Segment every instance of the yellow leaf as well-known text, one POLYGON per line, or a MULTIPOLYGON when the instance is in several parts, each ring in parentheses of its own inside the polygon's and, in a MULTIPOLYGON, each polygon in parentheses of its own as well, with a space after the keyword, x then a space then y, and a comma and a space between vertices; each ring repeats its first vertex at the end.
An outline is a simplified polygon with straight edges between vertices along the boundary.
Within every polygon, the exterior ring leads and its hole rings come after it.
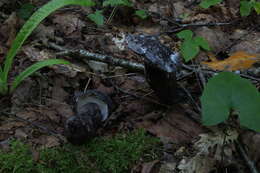
POLYGON ((202 64, 206 65, 210 68, 216 70, 221 70, 232 71, 249 69, 253 64, 259 61, 260 61, 260 55, 258 54, 249 54, 245 52, 241 51, 239 51, 232 54, 232 55, 224 60, 217 60, 214 56, 210 55, 211 62, 202 62, 202 64))

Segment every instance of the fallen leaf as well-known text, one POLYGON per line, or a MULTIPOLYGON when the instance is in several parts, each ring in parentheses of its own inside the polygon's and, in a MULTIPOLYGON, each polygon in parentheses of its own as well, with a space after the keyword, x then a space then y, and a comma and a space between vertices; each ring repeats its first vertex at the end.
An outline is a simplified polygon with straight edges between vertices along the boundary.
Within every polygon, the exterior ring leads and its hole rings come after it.
POLYGON ((23 139, 27 139, 28 135, 23 131, 25 130, 23 130, 19 128, 20 129, 16 129, 15 132, 14 136, 18 139, 21 139, 19 140, 23 139))
POLYGON ((65 33, 65 35, 68 35, 74 32, 74 31, 78 30, 80 31, 85 25, 85 23, 81 20, 80 19, 77 15, 73 14, 57 14, 54 16, 53 23, 55 24, 59 31, 61 31, 65 33))
POLYGON ((0 39, 3 40, 5 40, 7 46, 10 46, 16 35, 17 29, 16 31, 16 26, 17 28, 19 21, 18 23, 18 19, 15 12, 13 12, 0 27, 0 35, 1 35, 4 37, 0 39))
POLYGON ((155 117, 162 116, 160 112, 151 112, 152 116, 148 114, 143 117, 143 121, 137 122, 137 126, 143 128, 147 130, 154 135, 161 138, 162 137, 166 137, 170 140, 177 144, 185 142, 190 142, 194 139, 198 137, 198 135, 204 132, 206 130, 201 125, 197 123, 186 115, 182 108, 183 107, 176 107, 176 109, 172 110, 170 110, 163 115, 163 118, 159 119, 153 119, 153 117, 155 117), (158 114, 160 115, 155 115, 158 114))
POLYGON ((152 173, 155 166, 155 165, 159 163, 159 160, 155 160, 150 162, 145 163, 142 165, 142 169, 141 173, 152 173))
POLYGON ((255 63, 259 61, 260 61, 260 55, 258 54, 249 54, 245 52, 241 51, 239 51, 232 54, 232 55, 224 60, 216 60, 218 59, 213 56, 210 56, 211 62, 202 62, 202 64, 206 65, 210 68, 216 70, 223 70, 232 71, 249 69, 255 63))

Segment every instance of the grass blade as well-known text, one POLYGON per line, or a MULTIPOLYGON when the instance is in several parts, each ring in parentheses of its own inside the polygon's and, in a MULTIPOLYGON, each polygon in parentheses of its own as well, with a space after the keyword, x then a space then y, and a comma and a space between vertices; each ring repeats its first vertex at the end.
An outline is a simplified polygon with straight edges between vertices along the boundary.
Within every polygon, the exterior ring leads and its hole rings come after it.
POLYGON ((26 78, 32 74, 36 71, 44 67, 53 65, 58 64, 69 64, 69 62, 62 59, 49 59, 47 60, 41 61, 34 64, 29 67, 18 75, 14 80, 11 87, 9 92, 12 93, 21 82, 26 78))
POLYGON ((90 0, 53 0, 48 3, 36 11, 28 20, 23 26, 21 29, 13 42, 11 47, 8 53, 4 63, 3 78, 4 81, 7 81, 8 74, 13 62, 13 59, 24 42, 35 28, 36 28, 39 23, 51 13, 56 10, 67 5, 73 5, 92 6, 96 4, 90 0))

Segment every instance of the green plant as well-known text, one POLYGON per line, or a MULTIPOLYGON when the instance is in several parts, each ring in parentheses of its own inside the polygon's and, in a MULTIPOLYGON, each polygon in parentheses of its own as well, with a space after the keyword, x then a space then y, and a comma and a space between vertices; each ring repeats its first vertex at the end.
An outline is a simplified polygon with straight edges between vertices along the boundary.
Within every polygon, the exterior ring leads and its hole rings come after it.
POLYGON ((4 152, 0 150, 0 172, 8 173, 11 172, 21 173, 25 172, 46 173, 70 173, 77 172, 82 173, 105 172, 121 173, 126 172, 126 170, 142 157, 148 161, 156 159, 157 155, 156 156, 155 148, 159 141, 158 139, 145 135, 145 131, 141 129, 130 133, 120 134, 110 138, 100 137, 95 139, 89 143, 82 146, 75 146, 68 144, 58 147, 50 148, 46 148, 39 151, 40 155, 39 159, 37 162, 32 159, 32 153, 29 146, 24 144, 20 141, 14 140, 11 143, 11 150, 8 152, 4 152))
MULTIPOLYGON (((102 6, 104 7, 109 6, 114 7, 114 8, 109 18, 109 19, 114 15, 116 7, 121 6, 132 6, 132 3, 127 0, 104 0, 102 6)), ((88 15, 88 18, 94 22, 99 26, 103 26, 104 24, 104 19, 105 19, 102 13, 104 11, 102 10, 97 10, 96 12, 88 15)))
POLYGON ((216 5, 222 2, 222 0, 202 0, 200 4, 198 5, 203 8, 208 8, 212 6, 216 5))
POLYGON ((28 20, 23 26, 19 32, 14 40, 10 49, 8 52, 4 62, 4 68, 0 67, 0 95, 3 95, 8 93, 9 92, 11 93, 20 83, 22 81, 27 77, 36 71, 43 67, 55 64, 68 64, 70 63, 66 61, 61 59, 51 59, 43 61, 36 63, 29 67, 23 72, 16 77, 13 83, 10 88, 9 90, 8 85, 8 74, 12 66, 12 65, 14 58, 21 47, 22 45, 31 33, 44 18, 45 18, 51 13, 59 8, 60 8, 67 5, 76 5, 91 6, 95 4, 90 0, 53 0, 48 3, 36 11, 28 20))
POLYGON ((253 8, 257 13, 258 14, 260 14, 260 2, 256 2, 255 0, 249 0, 251 1, 242 0, 244 1, 240 1, 240 15, 243 16, 248 16, 251 12, 253 8))
POLYGON ((184 13, 180 15, 179 14, 179 18, 183 20, 184 20, 191 15, 188 13, 184 13))
MULTIPOLYGON (((253 8, 257 13, 258 14, 260 14, 260 2, 258 2, 255 0, 244 0, 240 1, 240 15, 243 16, 248 16, 251 12, 253 8)), ((200 7, 205 8, 206 8, 206 9, 210 7, 218 4, 222 2, 224 0, 204 0, 200 3, 200 7)))
POLYGON ((12 141, 11 144, 11 151, 7 154, 0 150, 0 172, 12 172, 19 173, 30 172, 34 172, 35 170, 35 169, 32 157, 31 158, 31 153, 28 146, 19 141, 12 141))
POLYGON ((103 26, 104 24, 104 16, 102 14, 103 11, 102 10, 99 10, 95 11, 95 13, 91 14, 88 15, 88 18, 94 22, 99 26, 103 26))
POLYGON ((148 16, 147 12, 144 10, 137 10, 135 11, 135 15, 136 15, 142 19, 146 19, 148 16))
POLYGON ((103 3, 103 7, 108 6, 113 6, 111 7, 117 6, 121 6, 119 5, 124 6, 132 6, 132 4, 133 3, 129 2, 129 0, 105 0, 103 3))
POLYGON ((215 125, 228 119, 231 111, 236 111, 239 116, 240 124, 244 126, 254 130, 260 132, 260 95, 256 88, 247 80, 242 78, 234 73, 228 72, 222 72, 217 75, 211 78, 208 82, 204 90, 201 98, 202 110, 202 118, 204 125, 215 125))
POLYGON ((202 49, 209 51, 210 49, 210 48, 207 41, 202 37, 196 36, 197 37, 193 37, 193 32, 190 30, 184 30, 178 33, 177 32, 177 37, 184 40, 181 45, 180 50, 181 48, 181 53, 186 62, 190 60, 196 56, 199 52, 201 47, 202 49))
POLYGON ((158 144, 159 140, 145 135, 145 131, 141 129, 131 133, 123 134, 119 134, 112 138, 98 138, 92 141, 88 144, 86 146, 88 153, 89 158, 95 161, 100 171, 106 173, 106 172, 117 173, 126 172, 129 168, 131 166, 142 157, 144 153, 152 155, 155 153, 153 149, 156 144, 158 144))
MULTIPOLYGON (((126 6, 131 7, 134 5, 128 0, 105 0, 102 5, 104 7, 102 8, 109 6, 114 7, 114 8, 109 18, 109 19, 114 15, 116 7, 121 6, 126 6)), ((102 15, 103 10, 97 10, 96 12, 88 15, 88 18, 94 22, 99 26, 100 26, 104 25, 104 18, 103 13, 102 15)), ((136 10, 134 14, 142 19, 146 19, 148 16, 147 12, 144 10, 136 10)))
MULTIPOLYGON (((86 162, 87 153, 82 153, 85 155, 83 159, 79 157, 81 149, 80 147, 76 147, 69 145, 62 146, 64 147, 47 148, 40 151, 40 160, 41 160, 40 164, 36 165, 38 172, 50 172, 54 173, 58 172, 69 173, 82 173, 86 172, 87 173, 90 166, 88 162, 86 162)), ((88 172, 90 173, 95 172, 92 170, 88 172)))

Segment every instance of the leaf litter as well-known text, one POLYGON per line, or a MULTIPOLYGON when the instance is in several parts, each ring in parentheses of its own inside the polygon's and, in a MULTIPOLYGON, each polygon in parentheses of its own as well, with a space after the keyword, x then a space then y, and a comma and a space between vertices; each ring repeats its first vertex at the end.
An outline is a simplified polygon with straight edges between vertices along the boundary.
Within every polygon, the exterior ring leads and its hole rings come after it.
MULTIPOLYGON (((90 64, 83 63, 80 59, 72 60, 74 66, 63 66, 59 65, 43 69, 37 74, 24 81, 22 85, 16 90, 6 107, 15 115, 26 121, 22 122, 12 116, 8 117, 0 112, 0 140, 4 141, 13 136, 23 139, 40 147, 50 147, 62 145, 60 141, 52 132, 62 134, 64 130, 63 125, 68 118, 74 115, 73 107, 74 103, 73 98, 76 91, 84 91, 84 89, 96 89, 109 95, 115 100, 117 107, 106 124, 110 124, 97 132, 100 136, 140 127, 145 129, 152 134, 160 138, 165 147, 163 152, 164 162, 161 166, 161 171, 168 165, 169 170, 173 171, 178 169, 182 172, 209 172, 217 168, 217 164, 221 161, 224 135, 221 129, 216 130, 213 135, 197 121, 200 117, 194 108, 185 100, 168 110, 158 103, 158 99, 147 83, 136 79, 144 77, 136 73, 131 76, 127 70, 118 70, 118 67, 108 66, 104 71, 102 67, 93 69, 90 64), (45 130, 32 125, 32 123, 44 126, 45 130), (165 157, 171 155, 171 159, 165 157)), ((236 20, 239 16, 235 7, 231 6, 229 2, 224 2, 220 5, 206 10, 196 8, 196 6, 182 1, 166 2, 146 1, 141 3, 136 1, 137 7, 153 12, 149 18, 143 21, 137 20, 129 14, 128 24, 132 27, 125 27, 125 20, 112 19, 112 25, 98 28, 82 14, 75 11, 84 9, 74 7, 68 11, 63 10, 56 13, 43 22, 27 44, 23 47, 23 51, 17 55, 18 61, 11 72, 13 76, 32 62, 55 57, 55 51, 46 46, 50 40, 69 48, 83 48, 95 53, 106 54, 142 63, 144 59, 123 48, 120 40, 112 38, 123 37, 128 33, 147 34, 156 34, 162 31, 169 31, 174 22, 181 17, 186 16, 183 20, 184 23, 194 23, 198 24, 212 22, 222 22, 236 20)), ((243 59, 242 67, 246 70, 251 68, 255 62, 249 60, 253 55, 259 53, 256 48, 260 46, 257 37, 241 40, 236 44, 234 34, 230 36, 237 28, 250 35, 258 35, 259 31, 250 29, 251 25, 245 26, 239 24, 231 27, 199 27, 194 29, 196 34, 209 41, 215 55, 235 42, 230 48, 231 53, 240 51, 239 57, 241 58, 238 63, 230 57, 220 61, 213 61, 213 69, 218 70, 229 68, 233 70, 241 70, 240 66, 243 59), (245 55, 250 58, 244 60, 245 55), (249 65, 245 66, 250 61, 249 65)), ((0 54, 4 54, 14 38, 19 24, 17 16, 13 13, 1 24, 0 33, 0 54)), ((199 101, 200 85, 195 81, 196 76, 192 75, 182 81, 184 85, 194 98, 197 104, 199 101)), ((224 147, 226 166, 240 163, 241 159, 234 160, 235 149, 230 141, 228 148, 224 147)), ((172 35, 168 37, 159 37, 160 41, 172 48, 179 46, 178 40, 172 35)), ((143 164, 142 172, 152 172, 158 161, 143 164)), ((195 61, 202 62, 208 59, 201 53, 195 61)), ((236 131, 226 137, 234 141, 237 137, 236 131)), ((0 12, 9 5, 8 1, 3 1, 0 5, 2 6, 0 12)), ((248 18, 248 22, 254 23, 254 16, 248 18)), ((253 156, 259 167, 259 156, 253 156)), ((253 144, 258 143, 259 139, 255 136, 253 144)), ((124 14, 124 9, 119 12, 124 14)), ((248 143, 250 149, 252 144, 248 143)), ((243 141, 250 141, 251 138, 243 141)))

